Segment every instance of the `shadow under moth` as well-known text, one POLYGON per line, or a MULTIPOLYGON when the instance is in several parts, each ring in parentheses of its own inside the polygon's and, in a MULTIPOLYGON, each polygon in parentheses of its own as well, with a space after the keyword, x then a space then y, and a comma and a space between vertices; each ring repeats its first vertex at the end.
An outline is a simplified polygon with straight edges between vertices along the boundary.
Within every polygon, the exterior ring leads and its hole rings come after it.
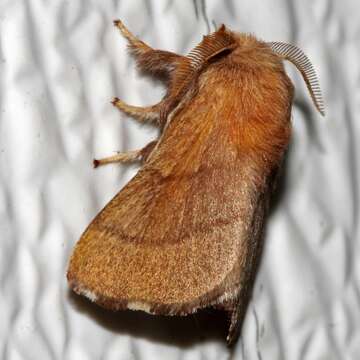
POLYGON ((114 310, 140 310, 151 314, 174 315, 188 315, 208 306, 227 311, 230 319, 227 341, 230 345, 237 340, 251 294, 262 248, 264 221, 268 212, 269 202, 291 133, 290 119, 294 87, 285 72, 282 60, 286 59, 292 62, 302 74, 316 108, 324 115, 324 107, 315 71, 305 54, 295 46, 278 42, 263 42, 250 35, 231 31, 223 25, 216 31, 207 36, 185 56, 166 51, 153 49, 133 35, 118 19, 115 24, 125 38, 140 70, 161 77, 167 84, 166 96, 157 104, 147 107, 130 106, 116 97, 112 103, 123 112, 142 122, 153 122, 162 129, 159 138, 141 149, 94 161, 95 166, 117 162, 142 161, 142 166, 136 175, 105 207, 90 224, 76 245, 70 260, 67 276, 70 287, 77 293, 83 295, 103 307, 114 310))

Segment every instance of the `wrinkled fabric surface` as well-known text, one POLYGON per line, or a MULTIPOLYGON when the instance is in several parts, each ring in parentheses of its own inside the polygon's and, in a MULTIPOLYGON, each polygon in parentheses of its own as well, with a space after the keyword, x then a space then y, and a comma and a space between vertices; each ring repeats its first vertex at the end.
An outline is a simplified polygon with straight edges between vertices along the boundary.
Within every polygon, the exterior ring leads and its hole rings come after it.
POLYGON ((360 137, 360 40, 359 3, 355 1, 318 0, 314 1, 206 0, 118 1, 0 0, 0 311, 0 358, 9 360, 28 359, 181 359, 185 360, 202 359, 360 359, 359 141, 360 137), (293 110, 293 138, 284 167, 284 173, 268 221, 265 250, 240 340, 232 351, 226 348, 222 315, 205 312, 198 317, 176 318, 159 318, 137 312, 110 313, 69 292, 65 275, 71 249, 93 217, 137 171, 137 166, 110 165, 93 171, 92 158, 111 155, 114 151, 140 148, 157 136, 157 130, 150 126, 142 126, 118 112, 109 102, 115 95, 132 104, 145 105, 157 102, 164 93, 163 85, 137 73, 134 62, 126 52, 126 44, 111 22, 120 17, 130 30, 152 46, 185 54, 216 24, 225 23, 230 29, 252 33, 267 41, 285 41, 299 46, 310 58, 318 74, 326 105, 326 117, 322 118, 315 110, 300 74, 290 65, 286 66, 297 90, 293 110))

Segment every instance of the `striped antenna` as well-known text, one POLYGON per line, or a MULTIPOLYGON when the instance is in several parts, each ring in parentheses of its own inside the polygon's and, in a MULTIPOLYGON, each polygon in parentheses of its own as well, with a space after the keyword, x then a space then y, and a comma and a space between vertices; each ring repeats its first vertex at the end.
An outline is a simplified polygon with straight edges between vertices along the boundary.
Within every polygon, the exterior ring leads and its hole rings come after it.
POLYGON ((307 56, 303 52, 302 50, 295 46, 290 44, 279 42, 271 42, 267 43, 275 53, 279 55, 285 59, 293 63, 301 73, 306 84, 314 104, 318 111, 324 116, 325 114, 325 109, 323 100, 319 84, 315 70, 307 56))
POLYGON ((233 48, 236 45, 233 36, 227 32, 225 26, 221 25, 219 29, 211 34, 203 37, 203 40, 194 48, 190 52, 187 56, 191 62, 191 66, 195 69, 197 69, 204 65, 209 59, 224 51, 225 50, 233 48))

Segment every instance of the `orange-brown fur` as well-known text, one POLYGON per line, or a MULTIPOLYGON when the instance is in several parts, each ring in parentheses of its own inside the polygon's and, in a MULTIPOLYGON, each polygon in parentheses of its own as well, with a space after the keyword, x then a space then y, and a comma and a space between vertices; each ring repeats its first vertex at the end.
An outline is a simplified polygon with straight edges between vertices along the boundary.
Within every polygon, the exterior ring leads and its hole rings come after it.
MULTIPOLYGON (((179 64, 190 60, 179 55, 169 54, 170 67, 166 68, 166 53, 156 53, 164 62, 164 68, 157 62, 155 72, 166 71, 169 77, 170 91, 160 105, 166 109, 158 117, 165 119, 164 129, 158 142, 145 150, 146 161, 138 173, 95 218, 76 245, 68 270, 68 280, 73 289, 81 294, 90 290, 98 304, 115 310, 124 309, 131 304, 143 304, 152 313, 184 315, 203 307, 212 306, 222 307, 232 314, 228 342, 236 340, 250 295, 262 245, 263 226, 274 181, 289 141, 291 127, 290 115, 293 90, 280 59, 266 45, 252 36, 234 33, 223 29, 231 46, 219 47, 215 55, 207 57, 196 71, 188 67, 179 84, 174 82, 179 64)), ((151 50, 142 46, 136 53, 140 57, 139 66, 148 71, 152 70, 151 50)))

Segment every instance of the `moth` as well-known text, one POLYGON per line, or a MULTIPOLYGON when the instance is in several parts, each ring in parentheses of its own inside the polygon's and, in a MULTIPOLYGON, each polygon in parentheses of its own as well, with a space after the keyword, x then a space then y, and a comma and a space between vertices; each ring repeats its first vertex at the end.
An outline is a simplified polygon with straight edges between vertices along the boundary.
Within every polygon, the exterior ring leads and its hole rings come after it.
POLYGON ((232 344, 237 340, 250 298, 263 244, 263 231, 270 200, 291 135, 291 111, 293 96, 293 86, 284 69, 283 59, 291 61, 303 76, 316 109, 324 116, 324 105, 314 68, 301 50, 293 45, 277 42, 263 42, 251 35, 231 31, 223 25, 207 36, 185 56, 152 48, 132 34, 118 19, 114 23, 128 42, 128 46, 140 70, 162 78, 166 82, 167 92, 159 103, 146 107, 132 106, 115 97, 112 103, 123 112, 142 122, 153 122, 161 128, 159 138, 141 149, 117 154, 94 162, 95 167, 108 163, 141 161, 142 165, 135 177, 111 200, 89 225, 74 248, 69 264, 67 275, 69 286, 77 293, 83 295, 104 308, 115 310, 140 310, 151 314, 174 315, 187 315, 208 307, 223 309, 229 316, 228 344, 232 344))

